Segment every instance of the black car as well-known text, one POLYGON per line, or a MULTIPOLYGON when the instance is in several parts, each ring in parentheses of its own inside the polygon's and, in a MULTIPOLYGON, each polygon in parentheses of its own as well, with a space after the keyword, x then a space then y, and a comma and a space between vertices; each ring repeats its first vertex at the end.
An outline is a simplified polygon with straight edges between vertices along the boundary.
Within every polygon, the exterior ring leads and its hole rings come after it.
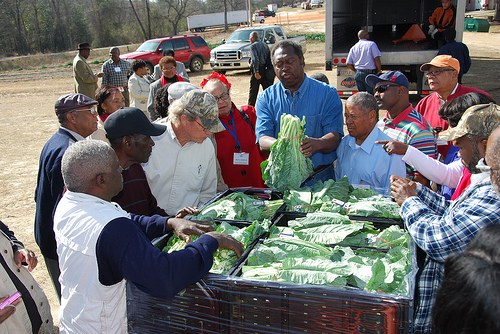
POLYGON ((259 14, 259 16, 269 17, 269 16, 273 17, 277 16, 276 15, 274 11, 267 10, 269 9, 263 9, 265 10, 260 10, 255 12, 259 14))

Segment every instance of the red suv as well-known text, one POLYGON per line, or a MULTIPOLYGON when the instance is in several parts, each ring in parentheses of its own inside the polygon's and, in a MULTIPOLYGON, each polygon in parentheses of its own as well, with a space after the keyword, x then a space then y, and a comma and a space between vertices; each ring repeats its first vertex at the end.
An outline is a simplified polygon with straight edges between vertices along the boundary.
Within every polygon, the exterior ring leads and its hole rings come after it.
POLYGON ((200 72, 203 68, 203 64, 208 62, 210 58, 210 50, 206 42, 201 36, 195 35, 185 35, 181 36, 171 36, 162 38, 158 38, 145 41, 136 51, 120 55, 120 58, 131 62, 135 59, 140 59, 145 60, 150 73, 153 73, 154 66, 159 63, 159 61, 163 56, 162 54, 163 50, 170 49, 174 50, 176 61, 182 62, 192 72, 200 72))

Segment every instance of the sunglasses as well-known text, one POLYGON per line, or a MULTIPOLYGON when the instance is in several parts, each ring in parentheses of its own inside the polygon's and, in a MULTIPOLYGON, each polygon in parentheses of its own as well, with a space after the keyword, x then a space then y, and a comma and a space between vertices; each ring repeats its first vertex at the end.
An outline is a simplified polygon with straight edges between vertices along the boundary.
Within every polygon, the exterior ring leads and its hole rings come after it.
POLYGON ((437 76, 443 72, 450 71, 454 71, 454 69, 439 69, 432 71, 427 71, 423 73, 428 77, 431 75, 436 76, 437 76))
POLYGON ((107 90, 108 93, 113 94, 119 92, 124 92, 124 88, 120 86, 121 87, 114 87, 107 90))
POLYGON ((380 85, 374 88, 374 92, 382 93, 386 91, 389 87, 398 87, 401 85, 395 85, 388 84, 384 85, 380 85))

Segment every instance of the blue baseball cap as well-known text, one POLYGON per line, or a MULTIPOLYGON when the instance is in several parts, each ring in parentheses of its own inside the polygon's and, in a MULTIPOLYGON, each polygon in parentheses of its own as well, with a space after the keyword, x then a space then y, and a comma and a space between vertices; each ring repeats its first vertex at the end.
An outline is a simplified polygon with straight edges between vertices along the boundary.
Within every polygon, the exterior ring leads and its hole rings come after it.
POLYGON ((384 81, 394 82, 395 84, 409 88, 409 82, 406 76, 402 73, 398 71, 389 71, 378 76, 374 74, 370 74, 366 76, 365 81, 371 88, 375 87, 377 83, 384 81))

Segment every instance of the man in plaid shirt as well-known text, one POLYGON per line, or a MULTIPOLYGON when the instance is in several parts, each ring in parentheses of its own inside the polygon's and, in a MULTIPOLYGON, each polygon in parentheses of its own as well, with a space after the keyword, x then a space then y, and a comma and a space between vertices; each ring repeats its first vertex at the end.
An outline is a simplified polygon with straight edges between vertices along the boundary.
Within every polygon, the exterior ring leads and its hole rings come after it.
POLYGON ((480 229, 491 224, 500 223, 500 201, 492 187, 489 172, 482 172, 476 168, 476 164, 484 170, 485 163, 482 159, 485 155, 487 141, 493 130, 500 125, 500 105, 489 104, 473 106, 466 111, 456 127, 440 133, 441 140, 452 140, 454 145, 459 147, 463 163, 473 175, 471 185, 454 201, 448 201, 442 196, 421 185, 409 180, 392 176, 391 192, 396 201, 401 207, 401 213, 408 231, 416 243, 427 255, 424 263, 417 275, 417 286, 415 297, 414 332, 419 333, 430 333, 432 328, 431 313, 437 291, 442 280, 444 272, 444 262, 448 255, 465 250, 468 245, 480 229))
POLYGON ((127 108, 130 104, 128 87, 128 79, 133 72, 131 64, 127 61, 120 58, 120 51, 118 47, 112 47, 109 54, 111 58, 104 63, 102 67, 102 72, 105 74, 102 78, 102 85, 110 85, 116 87, 123 87, 124 89, 123 95, 125 99, 125 104, 127 108))

